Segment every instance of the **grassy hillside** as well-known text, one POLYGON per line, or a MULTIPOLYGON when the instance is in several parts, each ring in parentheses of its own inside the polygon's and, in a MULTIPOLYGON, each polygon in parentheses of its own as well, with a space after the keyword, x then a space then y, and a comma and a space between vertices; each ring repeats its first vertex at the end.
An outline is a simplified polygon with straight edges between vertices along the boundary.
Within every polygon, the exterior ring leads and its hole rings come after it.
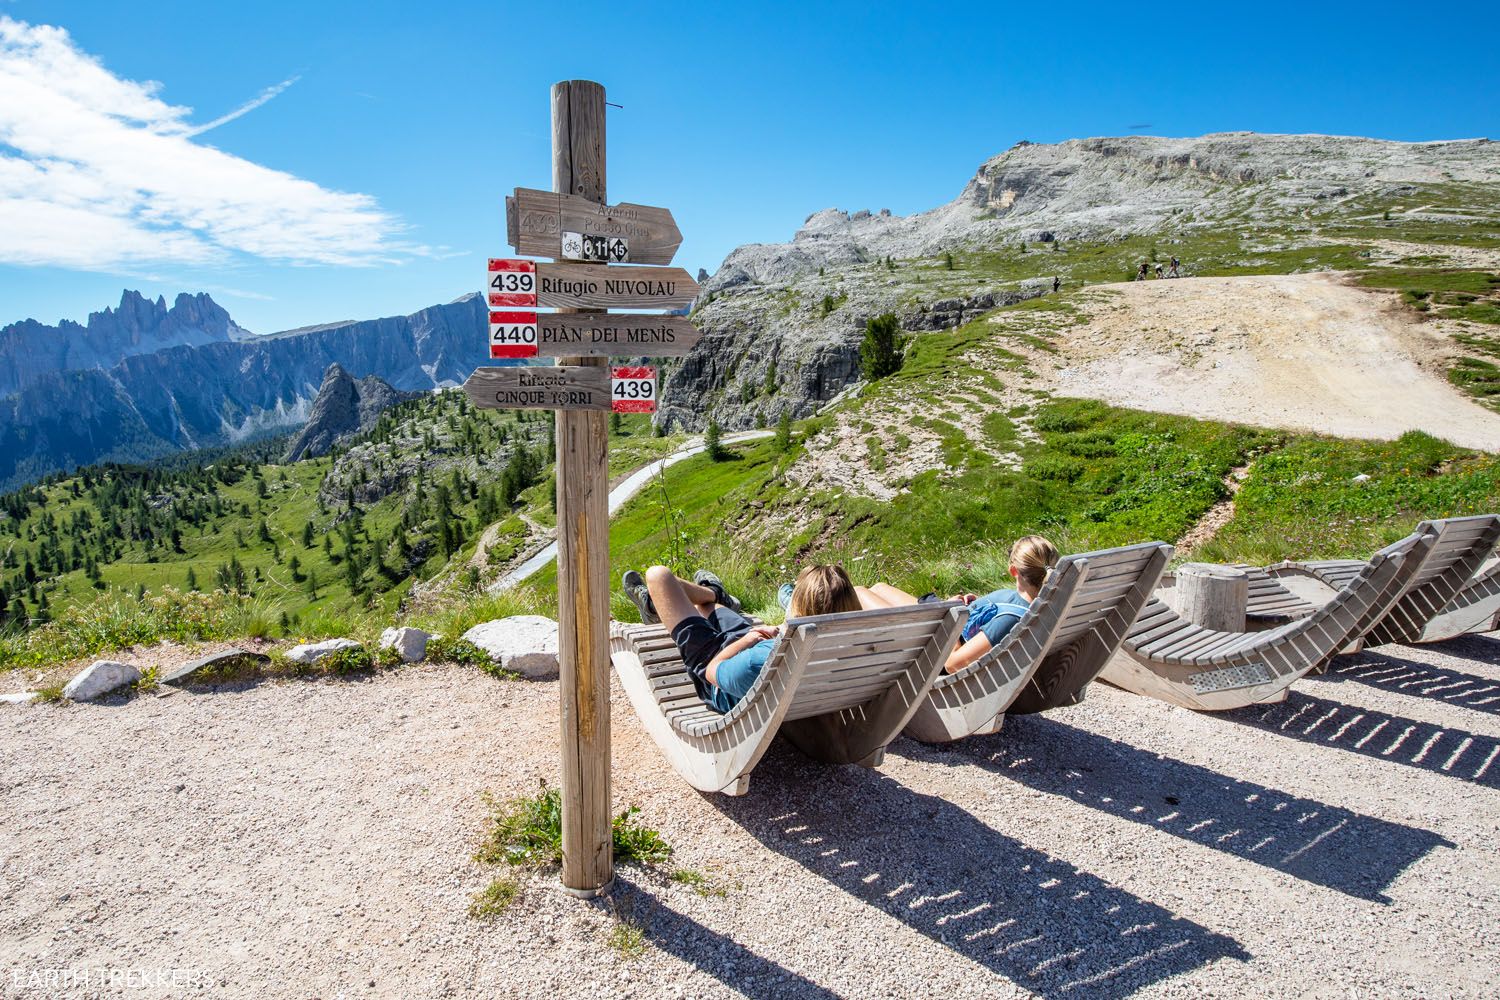
MULTIPOLYGON (((119 618, 160 619, 153 634, 177 635, 173 614, 193 623, 186 631, 201 635, 244 629, 267 635, 339 635, 365 620, 390 620, 423 582, 460 593, 491 577, 551 522, 550 414, 475 410, 461 393, 449 392, 398 406, 382 416, 376 427, 322 458, 282 465, 275 457, 285 446, 280 440, 176 458, 153 466, 100 466, 0 497, 0 583, 6 639, 0 642, 0 665, 27 659, 21 622, 34 628, 72 609, 98 604, 101 630, 132 634, 119 618), (224 594, 230 601, 196 600, 194 594, 224 594), (474 559, 482 534, 487 544, 484 560, 474 559)), ((615 436, 615 464, 628 468, 677 446, 678 440, 654 437, 644 417, 620 420, 615 436)))

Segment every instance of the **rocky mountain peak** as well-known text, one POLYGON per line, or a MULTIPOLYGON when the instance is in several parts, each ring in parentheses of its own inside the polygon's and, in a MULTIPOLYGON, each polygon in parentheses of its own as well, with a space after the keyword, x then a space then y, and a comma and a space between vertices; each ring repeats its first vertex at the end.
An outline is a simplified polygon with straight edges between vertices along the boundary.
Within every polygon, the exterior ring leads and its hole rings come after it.
POLYGON ((404 392, 394 388, 382 379, 373 375, 357 380, 339 363, 333 362, 326 370, 307 423, 289 445, 285 460, 289 462, 325 455, 342 439, 371 427, 381 412, 397 403, 420 396, 420 392, 404 392))

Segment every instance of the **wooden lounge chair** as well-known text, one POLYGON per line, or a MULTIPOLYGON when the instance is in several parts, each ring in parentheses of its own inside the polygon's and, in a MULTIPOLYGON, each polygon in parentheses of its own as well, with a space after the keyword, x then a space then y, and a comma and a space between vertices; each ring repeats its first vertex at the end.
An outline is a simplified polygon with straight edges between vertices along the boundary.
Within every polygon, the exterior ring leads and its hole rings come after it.
POLYGON ((1426 625, 1417 641, 1423 643, 1447 640, 1464 634, 1500 630, 1500 559, 1493 559, 1480 569, 1445 608, 1426 625))
MULTIPOLYGON (((1295 592, 1262 568, 1243 564, 1232 564, 1235 568, 1244 572, 1248 579, 1248 595, 1246 611, 1247 630, 1254 631, 1277 626, 1310 615, 1327 599, 1313 601, 1295 592)), ((1176 586, 1175 573, 1164 572, 1156 589, 1156 596, 1171 604, 1170 593, 1176 586)))
POLYGON ((722 715, 704 705, 696 693, 672 639, 661 626, 611 623, 612 662, 637 714, 675 769, 696 789, 733 795, 746 794, 751 772, 778 732, 809 756, 827 762, 878 766, 886 749, 924 701, 967 619, 967 609, 956 601, 788 620, 774 652, 749 692, 730 712, 722 715))
POLYGON ((1163 601, 1152 599, 1100 676, 1107 683, 1191 709, 1217 711, 1283 698, 1289 685, 1341 650, 1387 613, 1420 571, 1438 536, 1424 523, 1416 533, 1378 552, 1330 602, 1308 615, 1268 630, 1248 632, 1222 632, 1201 627, 1182 617, 1163 601))
POLYGON ((1172 546, 1153 542, 1060 558, 1023 618, 999 645, 959 673, 941 675, 907 727, 904 735, 924 742, 942 742, 999 731, 1007 712, 1034 712, 1074 701, 1119 647, 1124 635, 1148 600, 1172 552, 1172 546))
MULTIPOLYGON (((1473 598, 1481 600, 1480 593, 1490 588, 1474 580, 1476 573, 1500 540, 1500 515, 1482 515, 1423 522, 1417 530, 1427 527, 1438 535, 1435 546, 1420 572, 1386 614, 1372 624, 1362 637, 1367 646, 1422 642, 1427 626, 1446 611, 1470 581, 1479 585, 1473 598)), ((1333 590, 1339 590, 1365 565, 1357 560, 1328 560, 1304 562, 1287 562, 1268 567, 1267 572, 1276 578, 1311 577, 1333 590)))

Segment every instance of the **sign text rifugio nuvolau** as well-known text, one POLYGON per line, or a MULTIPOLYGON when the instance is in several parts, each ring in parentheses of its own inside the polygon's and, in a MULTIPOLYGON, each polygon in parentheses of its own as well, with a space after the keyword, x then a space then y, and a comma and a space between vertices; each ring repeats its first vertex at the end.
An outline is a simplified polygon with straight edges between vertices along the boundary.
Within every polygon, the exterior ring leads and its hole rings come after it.
POLYGON ((555 263, 510 259, 489 259, 487 271, 487 303, 493 308, 518 306, 596 309, 634 308, 669 309, 687 306, 697 297, 701 287, 682 268, 665 267, 613 266, 569 262, 555 263))

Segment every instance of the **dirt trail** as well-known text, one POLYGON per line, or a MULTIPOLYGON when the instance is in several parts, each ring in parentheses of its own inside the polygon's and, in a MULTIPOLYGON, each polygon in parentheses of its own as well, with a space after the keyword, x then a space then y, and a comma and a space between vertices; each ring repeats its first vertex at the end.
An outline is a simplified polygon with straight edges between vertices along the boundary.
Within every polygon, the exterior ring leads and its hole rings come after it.
POLYGON ((1450 341, 1437 325, 1420 323, 1396 307, 1391 296, 1352 287, 1336 274, 1298 275, 1153 281, 1102 286, 1079 297, 1091 320, 1065 331, 1055 365, 1043 375, 1053 393, 1101 399, 1115 404, 1205 418, 1315 431, 1351 438, 1393 438, 1417 428, 1462 446, 1500 452, 1500 416, 1469 400, 1447 383, 1432 360, 1451 353, 1450 341))

